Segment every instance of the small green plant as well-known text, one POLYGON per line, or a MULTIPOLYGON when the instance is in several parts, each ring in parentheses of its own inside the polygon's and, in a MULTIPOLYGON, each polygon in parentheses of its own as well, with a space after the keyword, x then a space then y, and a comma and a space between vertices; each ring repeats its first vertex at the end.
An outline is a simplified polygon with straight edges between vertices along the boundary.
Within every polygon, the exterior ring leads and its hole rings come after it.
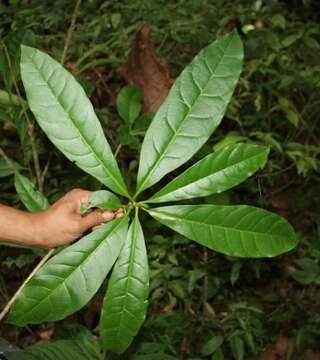
MULTIPOLYGON (((224 114, 238 80, 242 67, 243 51, 241 39, 235 31, 210 44, 200 52, 178 77, 167 98, 153 119, 147 131, 142 146, 135 194, 129 193, 112 152, 90 102, 80 85, 60 64, 39 50, 23 45, 21 52, 21 74, 30 108, 40 126, 57 148, 79 167, 97 179, 114 193, 105 190, 94 194, 90 206, 113 208, 122 204, 126 211, 125 216, 102 226, 52 257, 26 285, 15 303, 9 316, 9 322, 20 326, 62 319, 85 306, 98 290, 114 264, 101 314, 100 333, 103 345, 108 349, 121 353, 127 349, 144 321, 147 307, 149 280, 147 252, 139 215, 142 210, 161 223, 190 239, 211 249, 230 256, 249 257, 272 257, 288 251, 296 246, 297 238, 293 228, 283 219, 277 215, 252 206, 188 205, 171 205, 163 207, 151 207, 152 204, 197 198, 222 192, 241 183, 265 164, 268 154, 268 148, 253 144, 232 144, 216 151, 196 163, 149 198, 145 199, 140 195, 161 180, 164 176, 189 160, 205 143, 219 124, 224 114), (127 204, 117 198, 114 192, 127 199, 127 204)), ((140 110, 135 108, 133 113, 124 114, 131 122, 140 110)))

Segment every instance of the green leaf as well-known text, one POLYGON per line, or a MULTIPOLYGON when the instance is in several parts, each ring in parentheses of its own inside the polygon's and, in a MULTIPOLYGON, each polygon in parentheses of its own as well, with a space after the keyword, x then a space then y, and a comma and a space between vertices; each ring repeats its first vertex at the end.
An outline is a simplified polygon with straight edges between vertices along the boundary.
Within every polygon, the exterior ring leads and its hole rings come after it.
POLYGON ((279 14, 275 14, 271 19, 271 22, 274 27, 280 27, 283 31, 286 27, 286 20, 283 15, 279 14))
POLYGON ((24 44, 33 46, 35 39, 35 35, 31 30, 27 29, 22 29, 24 30, 12 31, 6 36, 4 40, 4 44, 7 49, 11 64, 11 70, 10 68, 5 50, 0 48, 0 73, 2 73, 3 79, 7 90, 11 90, 13 83, 13 77, 19 78, 19 68, 20 48, 21 44, 24 44))
POLYGON ((244 344, 242 338, 239 336, 238 335, 231 337, 230 342, 230 344, 231 350, 235 360, 243 360, 244 358, 244 344))
POLYGON ((282 42, 282 44, 284 47, 288 47, 292 45, 295 42, 301 37, 301 34, 297 33, 299 34, 290 35, 285 38, 282 42))
POLYGON ((128 219, 125 215, 125 217, 111 221, 90 234, 84 237, 76 243, 64 249, 46 263, 28 283, 21 292, 12 308, 8 321, 13 324, 20 326, 31 324, 60 320, 80 309, 93 297, 116 260, 124 243, 126 236, 128 219))
POLYGON ((22 202, 29 211, 34 212, 45 210, 50 206, 48 201, 46 197, 40 192, 36 190, 33 183, 26 177, 16 172, 14 180, 14 183, 16 191, 20 198, 22 202))
POLYGON ((211 195, 225 191, 239 184, 245 180, 265 164, 269 151, 268 147, 250 144, 235 144, 226 147, 205 157, 184 172, 151 197, 147 202, 156 203, 169 201, 173 201, 211 195))
POLYGON ((218 350, 223 343, 224 342, 224 338, 220 335, 218 335, 213 337, 208 341, 206 342, 202 348, 201 352, 203 356, 207 356, 212 354, 218 350))
POLYGON ((296 127, 298 127, 299 123, 299 117, 297 113, 291 110, 288 110, 288 111, 286 115, 287 118, 290 123, 296 127))
POLYGON ((235 206, 203 205, 183 205, 181 206, 170 206, 147 210, 149 214, 163 224, 183 235, 213 250, 230 256, 249 257, 270 257, 279 255, 292 249, 297 245, 297 237, 291 225, 284 219, 277 215, 261 209, 245 205, 235 206))
POLYGON ((25 105, 26 105, 26 102, 22 98, 18 99, 20 98, 16 95, 8 92, 4 90, 0 90, 0 104, 6 106, 14 106, 21 107, 21 103, 25 105))
POLYGON ((167 98, 155 116, 146 134, 142 147, 138 177, 137 194, 156 183, 164 176, 187 161, 199 150, 219 124, 225 112, 239 77, 242 67, 243 49, 241 39, 235 31, 216 41, 201 51, 180 75, 171 89, 167 98))
POLYGON ((135 122, 132 130, 130 131, 130 135, 132 136, 136 136, 140 135, 140 136, 144 135, 151 123, 153 119, 155 114, 153 112, 151 113, 146 113, 141 115, 135 122))
MULTIPOLYGON (((0 178, 3 177, 5 177, 13 174, 14 172, 8 165, 6 161, 5 160, 0 158, 0 178)), ((23 169, 22 168, 22 166, 16 162, 11 159, 10 160, 10 161, 17 170, 23 169)))
POLYGON ((35 345, 28 348, 22 352, 17 353, 17 360, 20 359, 21 354, 26 355, 28 360, 64 360, 68 359, 83 360, 97 360, 101 359, 100 354, 96 354, 86 348, 85 344, 78 340, 59 340, 54 342, 46 342, 35 345))
POLYGON ((245 141, 249 140, 248 137, 240 135, 236 133, 231 133, 227 135, 213 146, 213 150, 216 151, 220 150, 225 147, 227 146, 241 142, 245 142, 245 141))
POLYGON ((99 190, 101 191, 96 191, 91 194, 89 199, 89 203, 85 205, 81 205, 80 212, 82 215, 90 209, 96 207, 102 209, 118 210, 121 206, 121 203, 118 197, 112 193, 108 191, 104 190, 99 190))
POLYGON ((93 108, 83 89, 69 72, 64 69, 61 65, 46 54, 34 48, 21 46, 21 73, 29 105, 39 125, 59 150, 63 152, 66 157, 82 169, 97 179, 115 192, 128 197, 128 193, 120 172, 109 145, 105 137, 100 123, 94 112, 93 108))
POLYGON ((122 119, 131 124, 132 125, 139 115, 142 107, 143 94, 141 90, 135 86, 129 85, 122 88, 117 97, 117 110, 122 119))
POLYGON ((104 346, 113 351, 120 353, 124 352, 130 345, 134 337, 138 332, 145 318, 149 285, 148 262, 143 233, 138 217, 136 216, 129 229, 127 239, 112 273, 105 299, 103 305, 100 324, 100 332, 104 346))

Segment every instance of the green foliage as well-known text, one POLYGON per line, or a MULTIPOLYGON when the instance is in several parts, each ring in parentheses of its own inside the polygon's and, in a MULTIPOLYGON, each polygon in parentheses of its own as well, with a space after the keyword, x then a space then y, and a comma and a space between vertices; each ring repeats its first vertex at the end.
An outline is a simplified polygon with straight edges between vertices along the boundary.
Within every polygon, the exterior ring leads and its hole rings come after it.
POLYGON ((253 145, 239 144, 241 145, 231 145, 209 155, 195 164, 155 194, 147 201, 151 203, 166 202, 205 196, 223 192, 239 184, 250 176, 266 163, 268 153, 268 149, 264 147, 253 145))
MULTIPOLYGON (((21 58, 21 74, 30 108, 39 124, 49 138, 71 161, 115 192, 129 199, 126 216, 121 219, 114 220, 58 253, 30 280, 20 294, 10 313, 9 321, 19 326, 62 319, 83 307, 98 290, 111 268, 115 264, 108 286, 100 322, 100 331, 105 347, 118 352, 125 351, 140 328, 145 317, 148 291, 148 265, 144 238, 138 217, 142 209, 164 224, 192 240, 226 255, 248 257, 268 257, 278 255, 296 246, 297 238, 291 226, 283 218, 261 209, 245 206, 199 205, 182 205, 151 209, 145 200, 138 199, 140 193, 155 184, 167 174, 189 160, 204 144, 221 121, 236 85, 242 68, 243 48, 239 35, 235 31, 220 38, 201 51, 177 79, 164 103, 155 116, 148 129, 142 145, 136 192, 130 195, 90 102, 79 84, 63 67, 47 55, 36 49, 23 46, 21 58), (127 224, 132 210, 136 211, 135 217, 127 233, 127 224)), ((239 184, 265 164, 269 149, 260 146, 240 144, 233 144, 207 156, 151 198, 161 201, 182 200, 218 193, 239 184)), ((121 116, 131 124, 141 111, 137 105, 137 98, 125 89, 118 101, 121 116), (126 113, 123 103, 127 101, 130 112, 126 113)), ((90 200, 92 206, 108 207, 108 203, 120 204, 115 196, 104 191, 95 193, 90 200)), ((174 297, 184 299, 187 291, 180 279, 174 279, 167 285, 174 297)), ((242 359, 244 355, 242 339, 233 333, 231 348, 236 358, 242 359)), ((201 277, 201 273, 194 276, 194 283, 201 277)))
POLYGON ((293 249, 297 244, 297 237, 292 227, 282 218, 274 214, 261 209, 243 205, 237 206, 203 205, 181 205, 179 206, 169 206, 148 210, 149 214, 160 222, 181 234, 211 249, 230 256, 251 257, 270 257, 275 256, 293 249))
POLYGON ((30 108, 36 117, 39 124, 59 150, 63 152, 69 160, 74 161, 76 165, 119 194, 127 196, 128 192, 108 143, 104 136, 103 131, 90 102, 81 86, 77 83, 73 76, 66 71, 62 66, 47 55, 31 47, 22 46, 21 55, 21 73, 30 108))
MULTIPOLYGON (((13 169, 9 167, 7 163, 4 159, 0 159, 0 178, 5 177, 6 177, 13 174, 14 173, 13 169)), ((23 167, 17 163, 11 160, 12 163, 14 167, 18 170, 19 170, 23 167)))
POLYGON ((171 89, 167 98, 155 116, 146 134, 141 151, 136 196, 142 191, 158 182, 164 176, 190 159, 208 139, 219 124, 225 112, 241 72, 243 53, 242 43, 237 33, 233 32, 225 36, 218 42, 213 43, 201 51, 193 61, 180 75, 171 89))
POLYGON ((212 338, 207 342, 204 345, 201 352, 203 356, 206 356, 211 355, 217 352, 217 351, 221 346, 222 345, 224 340, 222 336, 218 335, 212 338))
POLYGON ((20 198, 20 199, 28 210, 32 212, 35 212, 47 209, 49 207, 49 203, 46 197, 40 192, 35 189, 33 183, 29 179, 22 175, 16 172, 15 176, 14 183, 16 191, 20 198))
POLYGON ((117 97, 117 108, 118 112, 122 119, 129 123, 132 127, 132 125, 139 115, 142 107, 142 99, 143 95, 141 90, 134 86, 129 85, 123 88, 122 88, 117 97))
POLYGON ((93 296, 99 288, 108 273, 115 262, 120 252, 126 237, 128 219, 126 216, 102 226, 98 229, 60 252, 46 263, 46 265, 31 279, 23 290, 12 309, 9 318, 10 322, 20 326, 30 323, 37 323, 45 321, 53 321, 62 319, 83 307, 93 296), (107 258, 104 254, 108 254, 107 258))
POLYGON ((9 360, 21 360, 25 359, 32 360, 54 360, 73 359, 71 358, 82 360, 102 360, 102 351, 97 341, 91 332, 83 326, 78 325, 70 325, 68 326, 59 326, 55 332, 55 337, 56 341, 38 344, 29 347, 24 350, 20 350, 8 343, 1 345, 1 338, 0 341, 0 349, 2 346, 4 355, 9 360))
POLYGON ((100 331, 104 345, 111 350, 121 353, 128 348, 141 326, 145 318, 146 313, 149 283, 148 262, 143 233, 138 217, 136 215, 129 229, 126 241, 122 249, 110 279, 108 289, 103 305, 100 326, 100 331))

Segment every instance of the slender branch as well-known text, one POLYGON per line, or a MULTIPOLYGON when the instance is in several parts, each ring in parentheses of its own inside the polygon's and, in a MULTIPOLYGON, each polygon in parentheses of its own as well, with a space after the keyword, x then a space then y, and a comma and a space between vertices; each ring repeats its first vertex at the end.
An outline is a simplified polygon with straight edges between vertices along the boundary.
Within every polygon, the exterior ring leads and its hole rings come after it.
POLYGON ((119 144, 116 149, 114 156, 116 159, 122 147, 122 144, 119 144))
POLYGON ((43 187, 45 179, 45 178, 49 168, 50 162, 50 160, 48 160, 47 164, 46 164, 41 176, 41 183, 43 187))
MULTIPOLYGON (((205 305, 207 301, 208 297, 208 278, 207 274, 205 274, 203 284, 203 304, 205 305)), ((203 259, 206 264, 208 260, 208 252, 206 247, 204 247, 203 252, 203 259)))
POLYGON ((45 263, 51 256, 55 250, 56 249, 51 249, 41 260, 29 275, 19 288, 8 302, 0 314, 0 322, 1 322, 8 312, 18 296, 27 283, 33 276, 45 263))
POLYGON ((61 58, 61 64, 64 65, 67 53, 70 43, 75 27, 77 17, 79 8, 81 4, 81 0, 77 0, 71 19, 71 21, 67 34, 65 41, 63 52, 61 58))
POLYGON ((42 192, 43 188, 41 181, 41 172, 39 158, 36 147, 36 143, 34 135, 34 124, 29 117, 27 111, 25 104, 23 100, 16 80, 13 72, 11 60, 5 43, 1 40, 1 44, 4 50, 6 58, 12 78, 16 93, 19 99, 20 105, 27 122, 28 126, 28 134, 30 139, 33 159, 35 171, 35 173, 37 180, 39 191, 42 192))

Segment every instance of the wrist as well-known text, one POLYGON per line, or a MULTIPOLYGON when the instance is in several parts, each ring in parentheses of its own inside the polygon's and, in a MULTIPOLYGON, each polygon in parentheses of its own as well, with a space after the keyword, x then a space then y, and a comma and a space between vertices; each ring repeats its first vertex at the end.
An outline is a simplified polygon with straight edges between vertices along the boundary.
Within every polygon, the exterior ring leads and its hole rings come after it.
POLYGON ((47 210, 43 211, 34 213, 28 213, 26 214, 29 222, 31 231, 30 232, 30 239, 29 241, 31 246, 33 246, 43 248, 49 248, 51 247, 48 241, 48 238, 46 232, 47 225, 46 227, 47 210))

